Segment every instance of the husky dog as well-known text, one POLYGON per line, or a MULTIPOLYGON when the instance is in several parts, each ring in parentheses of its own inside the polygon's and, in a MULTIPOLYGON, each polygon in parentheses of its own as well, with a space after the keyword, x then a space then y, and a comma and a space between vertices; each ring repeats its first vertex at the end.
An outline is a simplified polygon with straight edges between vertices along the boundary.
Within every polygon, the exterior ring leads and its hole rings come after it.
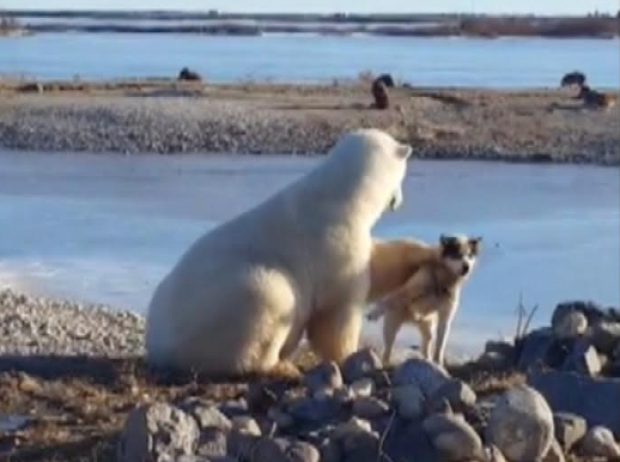
POLYGON ((375 307, 366 317, 373 321, 385 316, 383 328, 384 347, 383 362, 388 365, 396 336, 402 324, 407 322, 415 324, 419 329, 422 339, 422 350, 424 357, 443 366, 446 345, 452 320, 458 308, 461 288, 474 268, 478 255, 481 239, 464 236, 447 236, 441 235, 438 247, 441 257, 435 261, 429 261, 418 268, 404 284, 380 300, 375 307))
POLYGON ((569 73, 565 74, 561 81, 561 87, 569 87, 575 85, 581 88, 586 82, 586 75, 578 71, 574 71, 569 73))

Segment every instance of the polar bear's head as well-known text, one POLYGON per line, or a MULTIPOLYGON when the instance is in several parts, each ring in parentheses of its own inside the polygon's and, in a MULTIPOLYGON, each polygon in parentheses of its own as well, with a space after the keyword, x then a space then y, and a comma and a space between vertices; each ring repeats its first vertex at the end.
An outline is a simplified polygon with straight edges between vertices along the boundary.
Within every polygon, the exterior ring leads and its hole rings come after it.
POLYGON ((412 152, 411 147, 400 143, 387 133, 376 129, 364 129, 351 132, 343 136, 331 150, 324 169, 325 178, 324 185, 330 184, 330 193, 334 199, 339 198, 356 209, 356 213, 365 215, 373 224, 385 210, 398 208, 403 201, 402 184, 406 173, 407 161, 412 152))

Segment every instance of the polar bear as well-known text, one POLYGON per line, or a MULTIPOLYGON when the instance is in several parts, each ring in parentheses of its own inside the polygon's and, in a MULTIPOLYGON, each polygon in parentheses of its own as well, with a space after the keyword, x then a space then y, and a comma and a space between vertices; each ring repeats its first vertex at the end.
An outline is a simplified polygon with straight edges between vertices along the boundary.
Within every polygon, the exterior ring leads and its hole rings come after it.
POLYGON ((267 373, 279 367, 294 351, 305 333, 314 351, 325 359, 339 362, 357 350, 362 321, 362 309, 367 299, 369 287, 369 263, 372 246, 371 229, 385 210, 398 208, 402 200, 401 188, 411 147, 398 142, 385 132, 373 128, 346 133, 330 151, 326 159, 312 171, 261 204, 212 230, 195 242, 155 290, 147 315, 146 348, 149 361, 154 365, 192 370, 210 375, 237 375, 249 373, 267 373))

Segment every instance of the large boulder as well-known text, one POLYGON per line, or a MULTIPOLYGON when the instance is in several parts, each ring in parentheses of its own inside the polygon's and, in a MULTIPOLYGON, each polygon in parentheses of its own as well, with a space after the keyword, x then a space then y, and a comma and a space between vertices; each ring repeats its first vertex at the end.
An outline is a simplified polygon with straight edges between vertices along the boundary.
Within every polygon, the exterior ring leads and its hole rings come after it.
POLYGON ((620 458, 620 447, 616 441, 615 441, 613 433, 608 429, 602 426, 595 426, 589 430, 583 439, 580 445, 580 453, 586 457, 599 458, 604 458, 607 460, 615 460, 620 458))
POLYGON ((586 331, 588 327, 588 322, 586 316, 581 311, 573 310, 568 310, 563 312, 563 315, 556 317, 555 323, 552 324, 554 335, 561 340, 570 340, 575 339, 583 335, 586 331))
POLYGON ((613 355, 614 351, 620 344, 620 322, 609 322, 603 321, 592 326, 590 333, 590 340, 595 347, 601 352, 607 355, 613 355))
POLYGON ((180 457, 193 455, 198 443, 199 435, 199 429, 195 419, 178 408, 166 403, 157 403, 141 407, 134 410, 129 414, 120 438, 118 448, 118 462, 168 462, 180 457))
POLYGON ((525 385, 520 385, 508 390, 497 400, 489 418, 488 426, 485 431, 486 442, 497 446, 507 459, 512 462, 529 462, 538 460, 544 456, 551 445, 554 436, 553 415, 544 398, 535 390, 525 385))
POLYGON ((370 349, 363 349, 349 356, 344 362, 341 367, 342 376, 347 384, 350 384, 361 379, 368 377, 373 377, 377 372, 383 368, 382 362, 377 353, 370 349))
POLYGON ((422 426, 432 442, 433 445, 440 455, 443 461, 448 462, 456 462, 466 460, 484 460, 484 453, 481 439, 474 429, 459 414, 433 414, 423 421, 422 426))
POLYGON ((561 412, 554 414, 554 423, 555 435, 557 440, 565 452, 569 452, 573 447, 587 432, 587 423, 585 419, 575 414, 561 412))
POLYGON ((592 377, 596 376, 601 372, 602 366, 598 353, 595 347, 591 345, 586 341, 580 339, 573 347, 571 352, 564 362, 563 369, 568 371, 572 371, 592 377))
POLYGON ((417 358, 412 358, 401 364, 394 372, 392 379, 392 384, 396 387, 408 385, 417 385, 425 396, 429 397, 441 387, 449 381, 450 377, 444 369, 429 361, 417 358))
POLYGON ((620 435, 620 380, 600 378, 593 379, 588 377, 572 373, 557 371, 533 372, 528 375, 528 384, 537 390, 544 396, 554 412, 567 412, 584 417, 590 427, 600 425, 610 428, 614 432, 620 435))

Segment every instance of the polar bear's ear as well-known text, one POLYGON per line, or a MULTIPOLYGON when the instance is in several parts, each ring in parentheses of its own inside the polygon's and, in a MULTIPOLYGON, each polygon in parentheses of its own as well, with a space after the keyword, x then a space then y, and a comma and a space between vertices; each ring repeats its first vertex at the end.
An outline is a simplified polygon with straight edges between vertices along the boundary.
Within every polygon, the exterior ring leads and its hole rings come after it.
POLYGON ((412 154, 413 150, 411 146, 404 144, 400 144, 397 150, 399 157, 400 157, 404 159, 408 159, 412 154))

